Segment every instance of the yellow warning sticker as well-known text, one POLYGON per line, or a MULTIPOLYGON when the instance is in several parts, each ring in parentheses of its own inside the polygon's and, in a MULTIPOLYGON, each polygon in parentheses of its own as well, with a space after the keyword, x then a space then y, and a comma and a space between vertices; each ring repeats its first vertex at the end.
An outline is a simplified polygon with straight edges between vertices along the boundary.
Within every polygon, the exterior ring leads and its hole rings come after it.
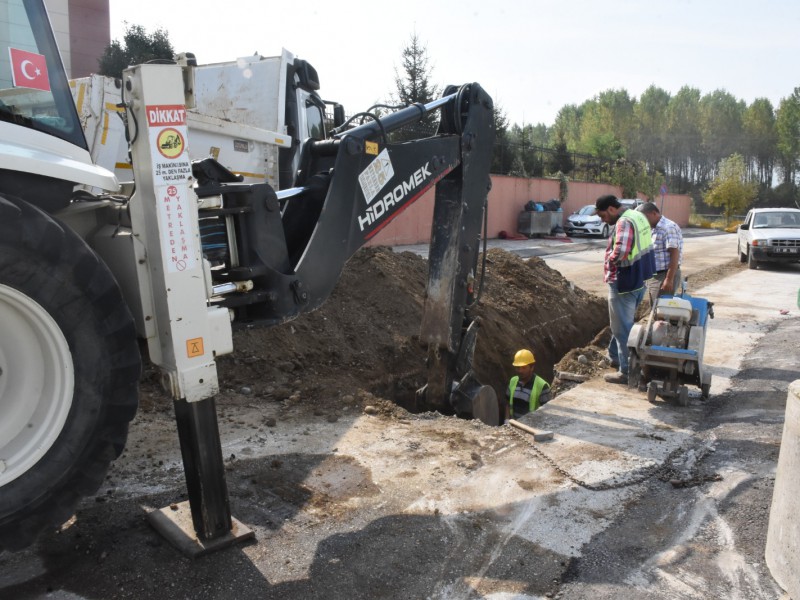
POLYGON ((187 356, 191 358, 204 355, 203 337, 190 339, 186 341, 187 352, 187 356))
POLYGON ((160 154, 166 158, 173 159, 181 155, 184 150, 184 144, 183 135, 177 130, 173 128, 165 128, 158 133, 157 140, 157 148, 160 154))
POLYGON ((365 141, 365 153, 368 154, 377 156, 379 151, 379 146, 377 142, 365 141))

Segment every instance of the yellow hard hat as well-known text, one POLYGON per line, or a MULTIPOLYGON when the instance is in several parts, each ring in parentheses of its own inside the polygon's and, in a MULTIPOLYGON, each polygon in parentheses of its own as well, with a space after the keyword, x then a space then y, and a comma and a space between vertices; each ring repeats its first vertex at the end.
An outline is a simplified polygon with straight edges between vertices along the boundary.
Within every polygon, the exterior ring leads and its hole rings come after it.
POLYGON ((533 354, 530 350, 526 349, 522 349, 517 351, 514 357, 513 367, 520 367, 530 365, 535 363, 535 359, 533 354))

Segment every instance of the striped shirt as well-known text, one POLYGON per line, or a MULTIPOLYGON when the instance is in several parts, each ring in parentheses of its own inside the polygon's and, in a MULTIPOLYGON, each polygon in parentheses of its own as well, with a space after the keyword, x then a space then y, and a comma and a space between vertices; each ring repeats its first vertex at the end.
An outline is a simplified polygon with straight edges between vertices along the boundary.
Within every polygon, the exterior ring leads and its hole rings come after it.
MULTIPOLYGON (((529 413, 530 411, 530 398, 533 386, 537 377, 534 373, 529 382, 525 383, 519 381, 514 391, 512 418, 519 417, 529 413)), ((550 385, 545 382, 539 396, 538 401, 540 407, 550 401, 551 397, 551 392, 550 385)), ((511 404, 509 395, 510 389, 510 385, 506 390, 506 401, 511 404)))
POLYGON ((655 227, 652 230, 652 235, 655 253, 656 271, 664 271, 668 269, 670 260, 668 249, 674 248, 678 248, 679 252, 678 266, 682 264, 682 233, 680 227, 674 222, 662 215, 655 227))

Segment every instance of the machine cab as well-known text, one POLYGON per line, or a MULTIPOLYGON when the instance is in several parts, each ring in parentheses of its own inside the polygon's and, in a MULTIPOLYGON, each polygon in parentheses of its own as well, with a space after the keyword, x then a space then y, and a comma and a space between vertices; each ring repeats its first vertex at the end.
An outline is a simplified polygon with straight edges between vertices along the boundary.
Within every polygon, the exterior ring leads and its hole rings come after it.
POLYGON ((3 166, 0 179, 0 193, 16 194, 46 210, 56 210, 66 205, 76 184, 85 184, 107 189, 117 189, 116 181, 110 173, 93 165, 45 8, 42 0, 4 0, 0 5, 0 162, 3 166))

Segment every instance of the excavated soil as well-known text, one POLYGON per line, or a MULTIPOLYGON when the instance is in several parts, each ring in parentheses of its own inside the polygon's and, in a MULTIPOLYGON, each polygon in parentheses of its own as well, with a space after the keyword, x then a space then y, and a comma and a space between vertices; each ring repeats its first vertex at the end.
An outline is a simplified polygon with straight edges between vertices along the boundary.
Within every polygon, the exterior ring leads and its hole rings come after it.
MULTIPOLYGON (((427 260, 409 252, 397 253, 387 248, 360 249, 347 263, 338 284, 328 301, 318 310, 276 327, 238 329, 234 334, 234 354, 217 359, 221 391, 218 403, 278 402, 294 406, 315 402, 314 411, 334 411, 340 403, 375 404, 375 396, 408 407, 416 390, 424 384, 426 348, 418 341, 427 275, 427 260)), ((574 347, 589 343, 608 322, 606 301, 574 286, 537 257, 526 260, 495 248, 487 253, 487 268, 480 304, 473 314, 481 317, 482 326, 476 347, 475 370, 480 382, 494 386, 500 397, 513 370, 510 365, 515 351, 524 347, 532 349, 537 359, 537 373, 552 382, 556 362, 574 347)), ((154 371, 147 371, 143 384, 142 409, 164 402, 154 371)))
MULTIPOLYGON (((216 402, 221 405, 279 403, 281 408, 305 409, 333 418, 344 405, 371 405, 387 415, 398 407, 411 408, 415 390, 424 385, 426 349, 420 342, 419 333, 427 274, 427 261, 415 254, 380 247, 361 249, 348 262, 331 297, 320 309, 277 327, 237 329, 234 333, 234 352, 217 360, 221 390, 216 402)), ((513 371, 510 365, 516 349, 530 347, 537 358, 537 373, 552 383, 556 394, 608 369, 602 360, 609 337, 606 300, 578 288, 536 256, 525 260, 504 250, 492 249, 487 252, 487 268, 480 304, 473 314, 482 318, 474 364, 479 381, 493 386, 500 398, 513 371)), ((140 402, 143 409, 169 406, 152 366, 145 371, 140 402)), ((735 260, 691 276, 690 283, 694 290, 744 267, 735 260)))

